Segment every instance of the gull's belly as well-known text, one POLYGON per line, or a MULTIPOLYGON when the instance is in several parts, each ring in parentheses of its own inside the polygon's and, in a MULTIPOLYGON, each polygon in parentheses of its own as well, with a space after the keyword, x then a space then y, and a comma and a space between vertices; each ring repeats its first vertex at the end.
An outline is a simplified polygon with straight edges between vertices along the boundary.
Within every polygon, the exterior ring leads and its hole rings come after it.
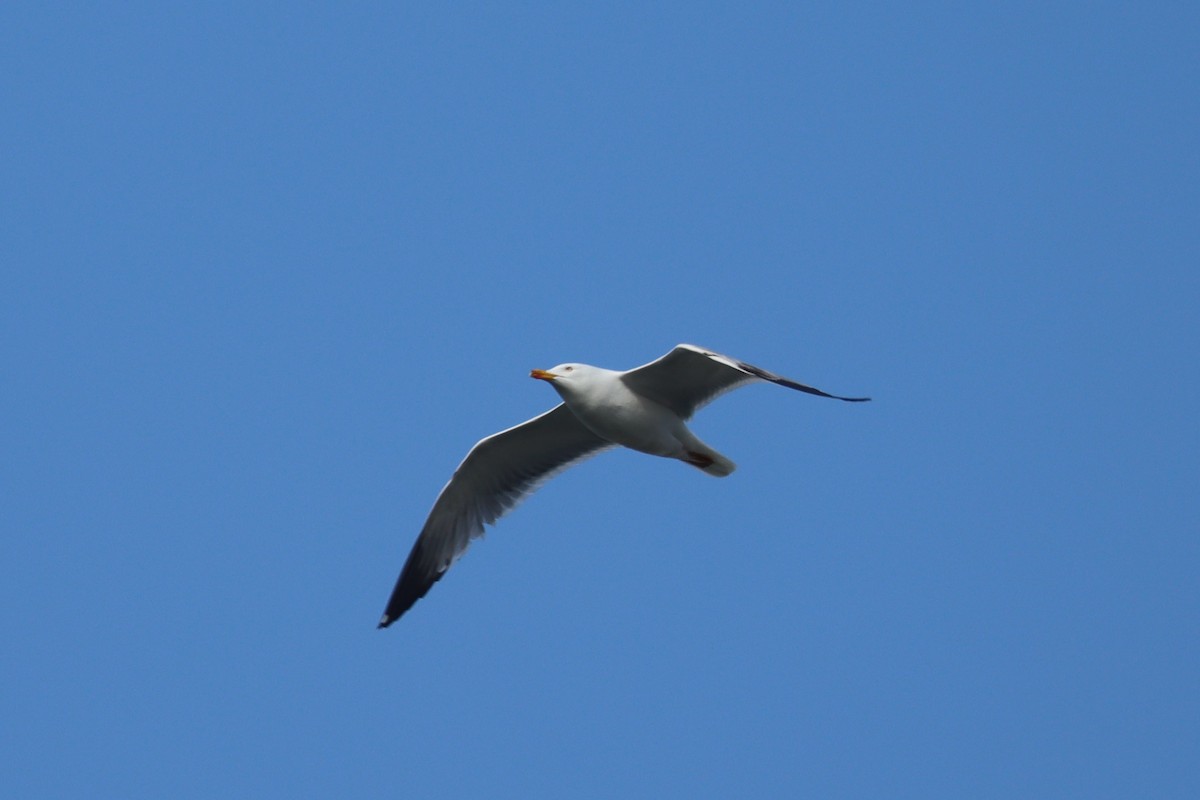
POLYGON ((632 396, 617 402, 590 404, 581 407, 571 404, 571 409, 585 426, 598 435, 614 443, 649 454, 674 457, 680 453, 682 445, 677 432, 684 427, 682 421, 666 408, 644 398, 632 396))

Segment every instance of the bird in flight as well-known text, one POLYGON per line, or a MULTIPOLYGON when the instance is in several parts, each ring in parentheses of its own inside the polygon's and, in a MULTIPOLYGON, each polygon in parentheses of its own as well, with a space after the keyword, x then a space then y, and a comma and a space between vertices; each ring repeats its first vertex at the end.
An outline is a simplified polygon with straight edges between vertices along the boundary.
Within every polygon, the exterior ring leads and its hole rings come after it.
POLYGON ((548 370, 532 369, 531 377, 549 382, 564 402, 535 418, 480 440, 468 453, 438 497, 404 565, 378 626, 387 627, 413 606, 484 531, 485 524, 491 524, 552 476, 585 458, 617 445, 649 454, 683 461, 713 476, 725 477, 735 470, 734 463, 698 439, 684 424, 697 410, 725 392, 752 382, 766 381, 814 395, 857 403, 870 398, 837 396, 788 379, 742 361, 689 344, 680 344, 657 360, 624 372, 570 362, 548 370))

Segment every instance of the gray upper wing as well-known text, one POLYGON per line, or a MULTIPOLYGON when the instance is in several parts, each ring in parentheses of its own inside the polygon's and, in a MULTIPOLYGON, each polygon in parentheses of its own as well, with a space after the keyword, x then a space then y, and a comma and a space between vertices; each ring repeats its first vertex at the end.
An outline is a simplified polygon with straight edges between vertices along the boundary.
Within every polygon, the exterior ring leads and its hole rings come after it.
POLYGON ((819 396, 854 402, 866 401, 870 398, 842 397, 796 382, 742 361, 689 344, 681 344, 659 359, 624 373, 622 379, 634 391, 667 407, 684 419, 690 418, 697 410, 723 393, 756 380, 763 380, 819 396))

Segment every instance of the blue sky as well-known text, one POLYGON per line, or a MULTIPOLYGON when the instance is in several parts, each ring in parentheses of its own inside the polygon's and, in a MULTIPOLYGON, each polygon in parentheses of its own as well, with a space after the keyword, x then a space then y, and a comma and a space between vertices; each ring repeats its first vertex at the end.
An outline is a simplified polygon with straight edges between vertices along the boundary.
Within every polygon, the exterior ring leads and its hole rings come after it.
POLYGON ((0 9, 2 326, 0 639, 4 644, 0 739, 6 786, 20 797, 633 797, 1192 798, 1200 791, 1200 430, 1197 423, 1200 265, 1200 16, 1190 4, 757 4, 456 4, 456 9, 369 4, 15 5, 0 9), (696 342, 834 392, 875 397, 853 406, 754 385, 698 414, 695 432, 740 465, 727 480, 629 452, 607 453, 559 477, 500 523, 396 626, 373 627, 435 494, 476 439, 546 410, 557 398, 527 370, 571 360, 624 369, 653 359, 678 342, 696 342))

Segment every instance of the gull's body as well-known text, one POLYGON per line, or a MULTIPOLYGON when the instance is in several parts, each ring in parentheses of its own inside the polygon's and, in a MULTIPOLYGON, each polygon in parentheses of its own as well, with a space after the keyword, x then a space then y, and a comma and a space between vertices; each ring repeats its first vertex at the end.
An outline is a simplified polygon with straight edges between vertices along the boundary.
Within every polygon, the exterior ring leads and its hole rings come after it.
POLYGON ((867 400, 835 396, 728 357, 690 345, 680 345, 652 363, 623 372, 578 364, 563 364, 551 370, 533 370, 530 376, 550 382, 564 403, 522 424, 483 439, 473 447, 439 495, 399 577, 379 626, 387 627, 422 597, 483 530, 554 474, 591 455, 615 445, 647 453, 683 461, 717 477, 728 476, 735 468, 734 463, 699 440, 685 424, 695 411, 724 392, 753 381, 764 380, 815 395, 849 401, 867 400))
POLYGON ((660 403, 634 391, 621 377, 625 373, 582 365, 563 365, 554 371, 535 371, 534 376, 551 382, 563 398, 564 403, 584 427, 606 441, 648 454, 694 462, 706 458, 723 459, 692 434, 681 417, 660 403))

